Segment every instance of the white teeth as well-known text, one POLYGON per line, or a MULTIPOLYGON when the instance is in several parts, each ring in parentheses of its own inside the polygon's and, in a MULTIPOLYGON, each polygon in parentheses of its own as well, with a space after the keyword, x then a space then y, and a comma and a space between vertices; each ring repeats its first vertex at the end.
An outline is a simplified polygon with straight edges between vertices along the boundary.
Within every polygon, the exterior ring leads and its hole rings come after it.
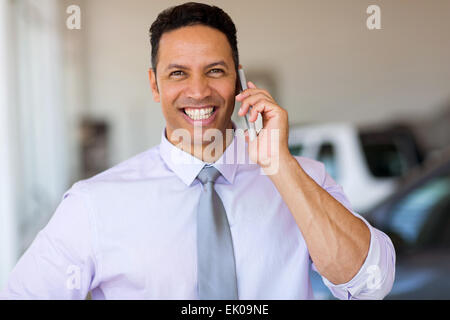
POLYGON ((185 108, 184 110, 185 112, 191 119, 196 120, 200 120, 207 119, 212 115, 214 108, 215 107, 209 107, 207 108, 185 108))

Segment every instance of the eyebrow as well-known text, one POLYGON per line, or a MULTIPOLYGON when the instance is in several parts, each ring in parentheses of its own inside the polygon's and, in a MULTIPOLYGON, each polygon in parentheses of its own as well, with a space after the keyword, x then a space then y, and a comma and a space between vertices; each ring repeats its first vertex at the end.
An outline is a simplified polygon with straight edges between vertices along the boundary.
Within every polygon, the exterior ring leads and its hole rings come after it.
MULTIPOLYGON (((222 60, 220 61, 214 62, 210 64, 206 65, 204 69, 207 69, 214 66, 220 65, 228 69, 228 65, 222 60)), ((184 66, 179 64, 169 64, 169 65, 166 69, 166 71, 174 68, 179 69, 183 69, 185 70, 190 69, 186 66, 184 66)))

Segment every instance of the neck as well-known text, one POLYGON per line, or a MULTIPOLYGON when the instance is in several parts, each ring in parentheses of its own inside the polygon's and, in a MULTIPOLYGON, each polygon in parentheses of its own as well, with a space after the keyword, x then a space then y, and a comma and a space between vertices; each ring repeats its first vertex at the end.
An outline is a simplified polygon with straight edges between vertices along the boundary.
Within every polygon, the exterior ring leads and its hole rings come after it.
POLYGON ((202 132, 202 137, 198 139, 203 141, 197 142, 195 138, 177 137, 173 137, 170 133, 168 138, 166 131, 166 137, 170 143, 204 162, 210 163, 214 163, 222 156, 226 149, 231 143, 234 137, 234 128, 231 119, 225 129, 217 129, 216 134, 208 134, 206 137, 204 132, 202 132))

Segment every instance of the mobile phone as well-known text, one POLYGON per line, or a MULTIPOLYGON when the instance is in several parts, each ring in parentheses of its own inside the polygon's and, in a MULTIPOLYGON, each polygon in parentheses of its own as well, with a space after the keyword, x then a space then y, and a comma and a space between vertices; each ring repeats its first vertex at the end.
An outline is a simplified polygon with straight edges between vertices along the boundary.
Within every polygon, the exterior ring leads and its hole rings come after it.
MULTIPOLYGON (((248 131, 249 136, 249 140, 252 141, 256 138, 256 132, 255 123, 249 121, 250 115, 250 111, 252 107, 253 106, 250 106, 247 113, 245 115, 245 120, 248 131)), ((247 83, 247 82, 243 68, 239 68, 238 71, 241 87, 241 92, 247 89, 248 88, 247 83)))

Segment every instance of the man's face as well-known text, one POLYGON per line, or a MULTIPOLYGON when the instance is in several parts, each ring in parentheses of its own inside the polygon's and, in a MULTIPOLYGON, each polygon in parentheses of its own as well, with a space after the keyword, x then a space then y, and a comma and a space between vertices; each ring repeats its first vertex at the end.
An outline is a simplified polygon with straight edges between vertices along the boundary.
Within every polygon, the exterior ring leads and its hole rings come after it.
POLYGON ((189 132, 191 139, 194 139, 194 125, 202 127, 203 134, 208 128, 215 128, 225 134, 225 129, 232 128, 231 119, 235 103, 236 85, 236 73, 231 48, 225 34, 213 28, 201 25, 194 25, 177 29, 163 34, 159 42, 158 62, 156 68, 156 79, 153 70, 149 73, 154 100, 161 103, 163 114, 166 120, 166 130, 167 138, 171 141, 173 131, 177 129, 185 129, 189 132))

